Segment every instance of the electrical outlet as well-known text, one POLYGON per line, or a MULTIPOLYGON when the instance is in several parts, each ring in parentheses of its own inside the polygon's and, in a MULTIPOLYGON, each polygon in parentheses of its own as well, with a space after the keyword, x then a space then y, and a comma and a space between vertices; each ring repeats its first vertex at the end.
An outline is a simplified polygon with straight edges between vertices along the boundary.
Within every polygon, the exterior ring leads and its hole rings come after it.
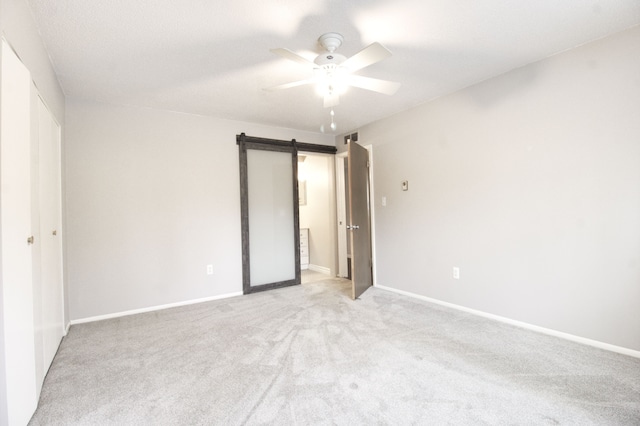
POLYGON ((453 279, 459 280, 460 278, 460 268, 458 267, 453 267, 453 279))
POLYGON ((213 273, 213 265, 207 265, 207 275, 212 275, 213 273))

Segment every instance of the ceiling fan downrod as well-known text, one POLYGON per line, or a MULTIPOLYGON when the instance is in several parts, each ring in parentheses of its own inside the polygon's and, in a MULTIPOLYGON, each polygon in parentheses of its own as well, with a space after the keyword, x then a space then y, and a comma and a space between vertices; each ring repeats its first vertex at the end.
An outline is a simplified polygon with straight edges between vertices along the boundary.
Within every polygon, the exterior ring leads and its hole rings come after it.
POLYGON ((333 32, 329 32, 320 36, 318 39, 319 44, 332 54, 336 49, 340 47, 344 40, 343 36, 341 34, 333 32))

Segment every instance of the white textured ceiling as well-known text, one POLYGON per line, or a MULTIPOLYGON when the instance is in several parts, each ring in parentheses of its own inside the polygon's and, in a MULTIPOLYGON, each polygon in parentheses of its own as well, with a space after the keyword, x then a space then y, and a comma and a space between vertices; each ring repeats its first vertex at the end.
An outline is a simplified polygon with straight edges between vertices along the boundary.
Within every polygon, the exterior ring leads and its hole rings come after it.
POLYGON ((380 42, 393 52, 392 57, 359 71, 360 75, 397 81, 403 84, 395 95, 388 96, 353 88, 344 95, 335 109, 338 133, 352 129, 521 66, 636 25, 640 24, 640 0, 634 0, 306 0, 28 0, 65 94, 70 97, 184 112, 319 132, 320 123, 328 124, 329 114, 310 85, 269 93, 261 88, 310 77, 308 69, 270 53, 269 48, 285 47, 311 59, 321 51, 316 40, 323 33, 332 31, 344 34, 345 40, 338 52, 348 57, 374 41, 380 42))

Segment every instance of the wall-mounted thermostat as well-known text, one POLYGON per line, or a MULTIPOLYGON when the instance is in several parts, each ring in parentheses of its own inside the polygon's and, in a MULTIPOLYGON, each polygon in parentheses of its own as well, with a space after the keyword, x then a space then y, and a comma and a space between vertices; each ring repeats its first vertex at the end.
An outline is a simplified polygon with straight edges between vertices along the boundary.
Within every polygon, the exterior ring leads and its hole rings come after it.
POLYGON ((408 181, 403 181, 402 184, 402 190, 404 191, 408 191, 408 181))

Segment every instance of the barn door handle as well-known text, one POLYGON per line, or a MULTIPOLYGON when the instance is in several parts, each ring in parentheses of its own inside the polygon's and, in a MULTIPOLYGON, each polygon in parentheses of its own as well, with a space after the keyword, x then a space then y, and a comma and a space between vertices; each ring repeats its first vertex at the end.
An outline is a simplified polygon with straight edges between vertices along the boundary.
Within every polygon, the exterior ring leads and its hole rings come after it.
POLYGON ((351 230, 355 230, 359 229, 359 225, 347 225, 347 229, 351 230))

